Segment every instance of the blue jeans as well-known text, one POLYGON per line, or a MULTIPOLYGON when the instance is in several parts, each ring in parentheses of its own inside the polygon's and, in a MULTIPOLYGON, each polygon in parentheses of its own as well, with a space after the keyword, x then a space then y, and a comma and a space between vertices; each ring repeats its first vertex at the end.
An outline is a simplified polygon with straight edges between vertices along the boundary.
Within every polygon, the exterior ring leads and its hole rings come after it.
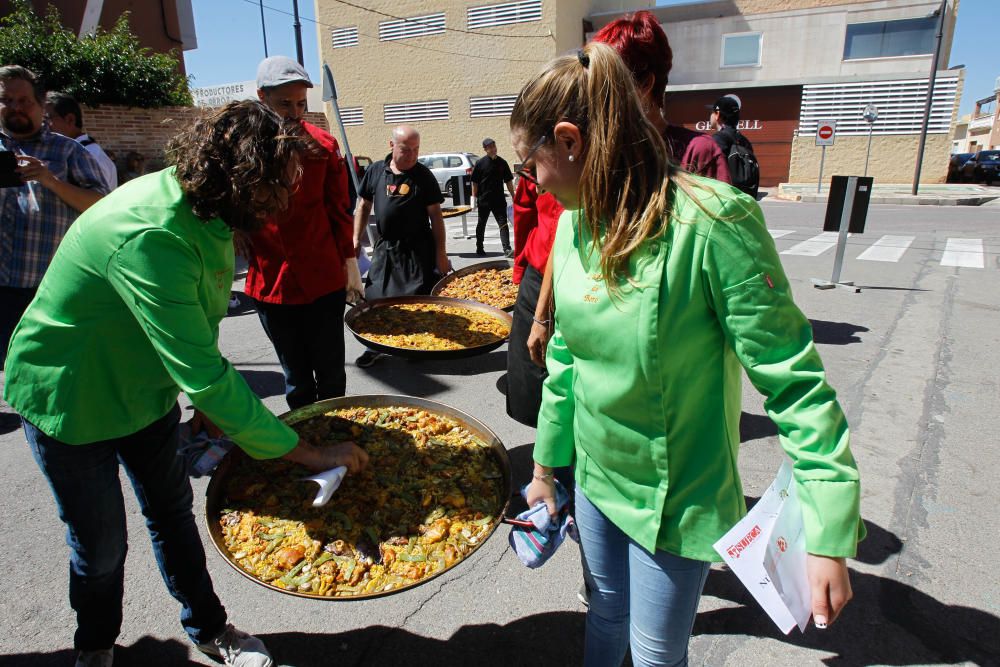
POLYGON ((323 296, 308 304, 271 304, 255 300, 257 313, 266 334, 274 346, 285 377, 285 396, 290 409, 295 409, 324 399, 344 396, 346 388, 344 329, 345 290, 340 290, 323 296))
POLYGON ((170 594, 182 604, 181 622, 193 643, 206 643, 225 630, 226 612, 215 593, 206 566, 205 555, 192 512, 192 491, 182 460, 177 455, 177 428, 181 412, 176 405, 167 415, 137 432, 125 437, 82 445, 68 445, 46 435, 26 420, 22 421, 28 443, 53 492, 60 518, 67 525, 66 540, 71 550, 69 595, 71 607, 76 611, 78 623, 73 645, 80 650, 97 650, 112 647, 121 629, 124 569, 127 546, 126 519, 118 468, 120 461, 130 479, 149 530, 158 567, 170 594))
POLYGON ((598 510, 577 486, 575 516, 580 534, 586 578, 591 590, 586 626, 584 667, 619 667, 630 645, 634 667, 656 666, 686 666, 689 640, 702 590, 709 570, 709 563, 676 556, 661 550, 651 554, 632 540, 598 510))

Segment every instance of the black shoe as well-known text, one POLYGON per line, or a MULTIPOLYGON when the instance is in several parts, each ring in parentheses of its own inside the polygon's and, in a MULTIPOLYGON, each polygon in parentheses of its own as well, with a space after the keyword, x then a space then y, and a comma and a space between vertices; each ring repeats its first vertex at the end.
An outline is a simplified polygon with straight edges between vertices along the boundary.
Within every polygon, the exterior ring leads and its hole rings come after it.
POLYGON ((514 257, 514 253, 513 249, 509 248, 504 250, 504 256, 507 258, 512 258, 514 257))
POLYGON ((366 368, 373 366, 378 359, 385 355, 381 353, 375 352, 371 350, 366 350, 363 354, 356 359, 355 363, 357 367, 366 368))
POLYGON ((483 247, 478 247, 475 254, 478 256, 484 256, 487 254, 483 247))

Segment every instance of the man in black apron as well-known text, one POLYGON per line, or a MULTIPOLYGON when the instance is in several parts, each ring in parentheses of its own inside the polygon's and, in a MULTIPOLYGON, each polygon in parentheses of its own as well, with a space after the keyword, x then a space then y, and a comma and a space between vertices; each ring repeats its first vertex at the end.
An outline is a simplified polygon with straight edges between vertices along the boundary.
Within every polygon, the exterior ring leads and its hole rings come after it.
MULTIPOLYGON (((435 283, 451 269, 446 250, 446 234, 441 208, 443 196, 435 178, 428 168, 418 162, 420 136, 415 128, 403 125, 394 129, 390 143, 391 153, 367 169, 361 183, 354 224, 355 251, 360 251, 362 238, 373 206, 379 237, 374 246, 372 262, 367 275, 365 295, 367 299, 408 295, 429 294, 435 283)), ((379 355, 367 350, 355 363, 362 367, 371 366, 379 355)))

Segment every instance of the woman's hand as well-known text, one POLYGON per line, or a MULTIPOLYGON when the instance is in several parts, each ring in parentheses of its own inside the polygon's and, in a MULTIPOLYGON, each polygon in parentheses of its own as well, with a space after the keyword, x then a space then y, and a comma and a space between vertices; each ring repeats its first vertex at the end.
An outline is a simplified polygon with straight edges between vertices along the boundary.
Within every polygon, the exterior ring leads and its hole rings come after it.
POLYGON ((546 349, 550 335, 548 326, 533 321, 527 341, 527 347, 532 361, 537 365, 544 368, 545 364, 546 349))
POLYGON ((342 442, 332 446, 318 447, 300 438, 298 445, 284 456, 283 458, 302 465, 313 471, 322 471, 345 465, 350 473, 361 472, 368 465, 369 457, 366 451, 350 441, 342 442))
POLYGON ((822 630, 834 622, 843 608, 853 596, 845 559, 807 554, 807 575, 811 590, 812 610, 814 625, 822 630))
POLYGON ((547 469, 537 465, 533 474, 533 478, 526 491, 526 501, 529 507, 533 507, 540 502, 544 502, 547 506, 550 516, 554 518, 558 515, 557 509, 555 481, 552 473, 552 469, 547 469))

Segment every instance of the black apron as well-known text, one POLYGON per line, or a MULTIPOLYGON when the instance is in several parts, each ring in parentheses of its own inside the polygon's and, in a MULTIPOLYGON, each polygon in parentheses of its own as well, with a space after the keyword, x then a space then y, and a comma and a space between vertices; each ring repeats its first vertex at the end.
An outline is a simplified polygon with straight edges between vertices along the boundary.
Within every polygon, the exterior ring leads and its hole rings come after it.
POLYGON ((399 240, 388 240, 383 237, 376 242, 373 252, 372 263, 367 275, 365 295, 367 299, 413 295, 428 295, 440 277, 436 269, 436 246, 432 231, 428 228, 414 236, 399 240))

